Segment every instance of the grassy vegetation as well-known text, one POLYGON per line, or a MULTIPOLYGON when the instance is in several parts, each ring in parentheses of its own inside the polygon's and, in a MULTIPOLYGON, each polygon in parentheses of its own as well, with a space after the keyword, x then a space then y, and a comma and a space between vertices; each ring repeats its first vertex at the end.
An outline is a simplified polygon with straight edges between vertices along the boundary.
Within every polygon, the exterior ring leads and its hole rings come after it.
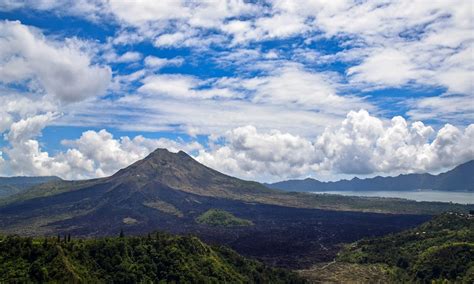
POLYGON ((338 262, 365 264, 383 264, 392 268, 392 280, 397 281, 430 283, 432 281, 448 281, 464 283, 473 283, 474 279, 474 218, 466 214, 447 213, 436 217, 432 220, 412 230, 379 238, 362 240, 345 248, 338 256, 338 262))
POLYGON ((69 236, 64 238, 45 238, 37 239, 13 236, 6 236, 0 237, 0 282, 11 283, 45 282, 102 283, 240 283, 299 283, 304 282, 295 274, 279 269, 270 268, 258 262, 244 258, 233 251, 224 247, 209 247, 194 237, 184 237, 174 236, 158 233, 152 236, 144 237, 125 237, 79 240, 71 240, 69 236))
POLYGON ((299 275, 307 280, 311 283, 389 283, 391 280, 391 270, 388 266, 381 264, 372 265, 351 263, 335 262, 329 263, 320 263, 315 265, 309 269, 301 270, 298 271, 299 275))
POLYGON ((144 202, 143 205, 160 211, 164 213, 170 214, 181 218, 182 217, 184 216, 182 212, 174 206, 171 204, 163 201, 157 200, 156 200, 152 202, 144 202))
POLYGON ((196 218, 197 223, 213 226, 229 227, 236 226, 251 226, 254 224, 250 221, 245 219, 238 218, 232 214, 226 211, 222 210, 214 209, 210 209, 202 214, 196 218))

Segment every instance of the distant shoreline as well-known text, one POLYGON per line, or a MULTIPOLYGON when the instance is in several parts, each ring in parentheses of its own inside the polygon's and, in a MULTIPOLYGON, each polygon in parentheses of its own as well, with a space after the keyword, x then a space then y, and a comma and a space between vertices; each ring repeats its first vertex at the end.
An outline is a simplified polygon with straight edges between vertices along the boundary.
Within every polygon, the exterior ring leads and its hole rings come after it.
POLYGON ((432 202, 440 202, 453 203, 465 205, 469 205, 474 204, 474 193, 467 191, 444 191, 425 189, 420 190, 366 190, 362 191, 348 190, 315 191, 309 192, 315 194, 324 194, 348 196, 376 197, 385 198, 405 199, 408 200, 432 202))

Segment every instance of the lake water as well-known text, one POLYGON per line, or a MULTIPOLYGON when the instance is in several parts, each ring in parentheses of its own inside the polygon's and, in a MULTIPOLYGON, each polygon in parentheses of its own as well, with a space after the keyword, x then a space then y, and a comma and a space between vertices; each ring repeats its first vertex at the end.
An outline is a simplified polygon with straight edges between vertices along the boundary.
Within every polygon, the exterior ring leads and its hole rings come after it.
POLYGON ((474 204, 474 192, 453 192, 439 191, 421 190, 419 191, 335 191, 313 192, 316 193, 335 194, 339 195, 352 196, 383 197, 394 198, 401 198, 419 201, 429 201, 450 202, 462 204, 474 204))

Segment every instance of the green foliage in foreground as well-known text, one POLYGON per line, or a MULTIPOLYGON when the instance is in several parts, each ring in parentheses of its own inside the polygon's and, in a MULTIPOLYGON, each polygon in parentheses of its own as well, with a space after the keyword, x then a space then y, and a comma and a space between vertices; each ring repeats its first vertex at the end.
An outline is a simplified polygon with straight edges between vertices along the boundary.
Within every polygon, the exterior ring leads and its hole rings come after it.
POLYGON ((465 214, 447 213, 436 217, 432 220, 414 229, 400 233, 374 239, 363 240, 347 247, 338 255, 338 261, 365 264, 386 264, 392 268, 394 280, 405 282, 413 282, 430 283, 434 281, 444 281, 466 283, 474 283, 474 218, 465 214))
POLYGON ((215 209, 210 209, 202 214, 196 218, 197 223, 206 224, 212 226, 230 227, 233 226, 248 226, 255 225, 251 221, 244 219, 239 218, 235 216, 229 212, 223 210, 215 209))
POLYGON ((8 236, 0 237, 0 283, 53 282, 94 283, 190 283, 299 283, 303 282, 295 274, 282 270, 267 267, 257 261, 249 260, 224 247, 209 247, 194 237, 183 237, 157 233, 156 235, 145 237, 128 237, 72 240, 55 238, 36 239, 16 236, 8 236))

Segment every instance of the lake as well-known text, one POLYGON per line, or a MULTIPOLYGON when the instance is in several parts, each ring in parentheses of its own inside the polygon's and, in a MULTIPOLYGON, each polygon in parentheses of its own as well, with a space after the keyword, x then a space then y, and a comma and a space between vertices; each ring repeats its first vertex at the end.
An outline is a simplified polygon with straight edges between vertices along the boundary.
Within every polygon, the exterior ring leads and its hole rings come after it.
POLYGON ((421 190, 419 191, 332 191, 312 192, 319 194, 323 193, 326 194, 332 194, 350 196, 358 196, 377 197, 400 198, 419 201, 450 202, 462 204, 474 204, 474 192, 453 192, 441 191, 421 190))

